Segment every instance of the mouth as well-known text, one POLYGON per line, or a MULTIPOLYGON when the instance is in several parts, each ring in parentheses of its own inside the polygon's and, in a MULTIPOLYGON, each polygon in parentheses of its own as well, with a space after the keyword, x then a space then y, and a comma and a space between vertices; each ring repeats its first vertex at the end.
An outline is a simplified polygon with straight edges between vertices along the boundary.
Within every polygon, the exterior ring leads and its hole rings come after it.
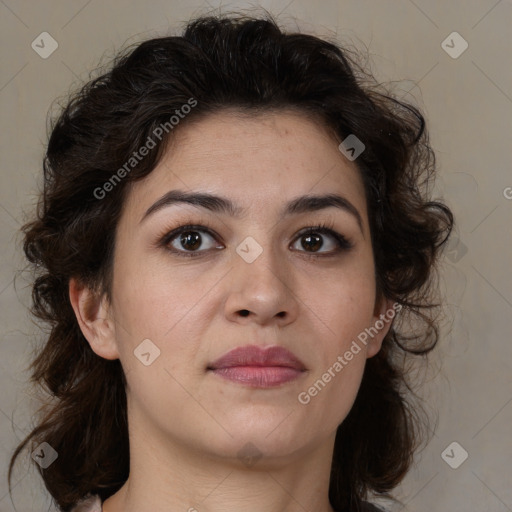
POLYGON ((266 388, 280 385, 298 378, 306 372, 306 367, 293 353, 283 347, 273 346, 265 349, 255 345, 250 345, 234 349, 227 353, 206 368, 218 376, 236 383, 247 385, 253 387, 266 388))

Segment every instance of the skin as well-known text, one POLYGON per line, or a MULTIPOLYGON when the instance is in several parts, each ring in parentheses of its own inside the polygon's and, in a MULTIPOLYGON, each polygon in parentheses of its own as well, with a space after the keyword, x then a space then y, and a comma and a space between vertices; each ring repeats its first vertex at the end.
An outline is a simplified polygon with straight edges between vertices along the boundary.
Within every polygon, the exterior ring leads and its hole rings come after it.
MULTIPOLYGON (((194 511, 215 512, 230 510, 281 512, 333 512, 328 500, 329 475, 336 430, 351 409, 361 382, 366 359, 377 353, 390 326, 389 321, 306 406, 296 399, 326 372, 360 334, 393 306, 386 300, 376 300, 374 263, 363 183, 356 166, 342 155, 333 136, 309 117, 289 111, 245 116, 226 110, 181 128, 158 165, 146 178, 131 185, 117 229, 111 304, 72 278, 69 291, 78 322, 93 351, 104 359, 120 359, 126 374, 130 444, 130 476, 123 487, 103 503, 104 512, 194 511), (234 348, 248 344, 285 346, 304 362, 307 370, 297 379, 272 388, 253 388, 225 380, 207 370, 208 364, 234 348), (157 211, 141 222, 146 210, 166 192, 173 189, 223 195, 247 210, 240 218, 187 204, 175 204, 157 211), (196 258, 182 257, 157 244, 160 235, 186 223, 201 224, 207 222, 219 236, 218 240, 201 231, 203 252, 196 258), (282 204, 300 195, 337 193, 349 200, 362 216, 362 232, 354 215, 334 207, 280 218, 282 204), (335 253, 336 240, 327 234, 319 234, 324 245, 315 254, 297 233, 323 222, 333 223, 333 229, 353 242, 353 248, 335 253), (237 255, 236 247, 250 235, 264 250, 251 264, 237 255), (133 354, 143 339, 151 339, 161 354, 147 367, 133 354), (261 457, 251 464, 236 454, 251 442, 261 457)), ((185 253, 178 236, 172 244, 185 253)))

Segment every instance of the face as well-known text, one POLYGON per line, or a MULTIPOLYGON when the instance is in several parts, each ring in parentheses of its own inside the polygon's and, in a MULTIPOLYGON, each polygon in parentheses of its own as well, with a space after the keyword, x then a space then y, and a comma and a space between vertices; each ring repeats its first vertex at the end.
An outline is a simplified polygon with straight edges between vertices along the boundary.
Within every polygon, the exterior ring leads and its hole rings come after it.
POLYGON ((126 373, 131 425, 169 443, 214 456, 233 457, 250 441, 261 454, 285 457, 311 449, 332 438, 354 402, 367 358, 375 355, 390 324, 385 323, 378 333, 361 343, 361 333, 375 325, 390 303, 376 304, 374 264, 363 184, 354 162, 348 161, 325 129, 301 114, 283 112, 245 117, 224 111, 180 129, 160 163, 144 180, 135 182, 129 191, 117 229, 111 304, 104 307, 108 321, 98 334, 88 336, 94 351, 109 359, 119 358, 126 373), (227 352, 246 345, 285 347, 302 363, 302 369, 250 368, 211 371, 212 364, 227 352), (178 190, 183 194, 211 194, 224 200, 180 202, 165 194, 178 190), (295 203, 302 196, 317 196, 325 199, 295 203), (230 203, 233 209, 218 207, 230 203))

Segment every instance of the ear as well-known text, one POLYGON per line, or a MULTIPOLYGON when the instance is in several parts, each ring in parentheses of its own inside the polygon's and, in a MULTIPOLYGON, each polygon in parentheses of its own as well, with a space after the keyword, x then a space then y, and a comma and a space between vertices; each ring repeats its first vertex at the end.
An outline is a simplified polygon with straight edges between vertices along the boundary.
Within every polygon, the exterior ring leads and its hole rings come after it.
POLYGON ((113 318, 111 318, 111 309, 105 295, 100 296, 93 290, 89 288, 74 278, 71 278, 69 282, 69 293, 70 301, 76 316, 80 328, 83 334, 96 354, 106 359, 114 360, 119 358, 115 334, 115 324, 113 318))
POLYGON ((397 313, 403 307, 399 304, 395 302, 382 296, 376 300, 373 318, 372 319, 372 326, 367 330, 371 333, 367 347, 366 357, 370 358, 377 354, 380 350, 384 339, 391 327, 393 320, 397 313))

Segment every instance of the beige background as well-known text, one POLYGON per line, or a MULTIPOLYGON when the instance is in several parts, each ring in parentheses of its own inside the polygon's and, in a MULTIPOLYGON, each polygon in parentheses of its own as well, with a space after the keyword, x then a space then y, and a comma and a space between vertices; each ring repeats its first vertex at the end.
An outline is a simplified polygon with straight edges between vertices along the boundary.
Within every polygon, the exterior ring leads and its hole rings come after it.
MULTIPOLYGON (((512 180, 510 151, 512 107, 511 39, 512 1, 487 0, 332 0, 314 3, 302 0, 260 2, 287 25, 296 22, 301 29, 369 48, 373 71, 381 81, 394 80, 396 93, 417 102, 426 111, 433 145, 437 151, 440 177, 434 194, 445 198, 457 218, 454 240, 443 261, 443 286, 448 302, 448 319, 423 392, 439 418, 434 437, 396 493, 406 506, 391 509, 415 512, 440 511, 512 511, 512 371, 512 288, 511 263, 512 180), (440 456, 454 440, 468 452, 468 459, 454 470, 440 456), (440 45, 455 30, 470 46, 457 58, 450 57, 440 45)), ((44 149, 47 113, 56 97, 62 97, 97 65, 101 58, 129 42, 177 31, 189 16, 217 7, 220 3, 181 0, 129 1, 0 0, 1 55, 0 97, 2 117, 0 188, 0 340, 0 512, 15 511, 7 490, 7 464, 14 446, 28 431, 36 401, 30 398, 26 368, 34 342, 43 336, 26 313, 30 298, 27 278, 18 272, 23 267, 18 229, 32 206, 41 178, 41 161, 44 149), (45 30, 58 42, 58 49, 46 59, 41 58, 30 45, 45 30)), ((50 510, 51 501, 27 455, 14 474, 14 504, 19 512, 50 510)), ((223 2, 224 11, 257 3, 223 2)), ((461 456, 458 446, 453 453, 452 460, 461 456)), ((455 40, 453 51, 462 47, 455 40)))

